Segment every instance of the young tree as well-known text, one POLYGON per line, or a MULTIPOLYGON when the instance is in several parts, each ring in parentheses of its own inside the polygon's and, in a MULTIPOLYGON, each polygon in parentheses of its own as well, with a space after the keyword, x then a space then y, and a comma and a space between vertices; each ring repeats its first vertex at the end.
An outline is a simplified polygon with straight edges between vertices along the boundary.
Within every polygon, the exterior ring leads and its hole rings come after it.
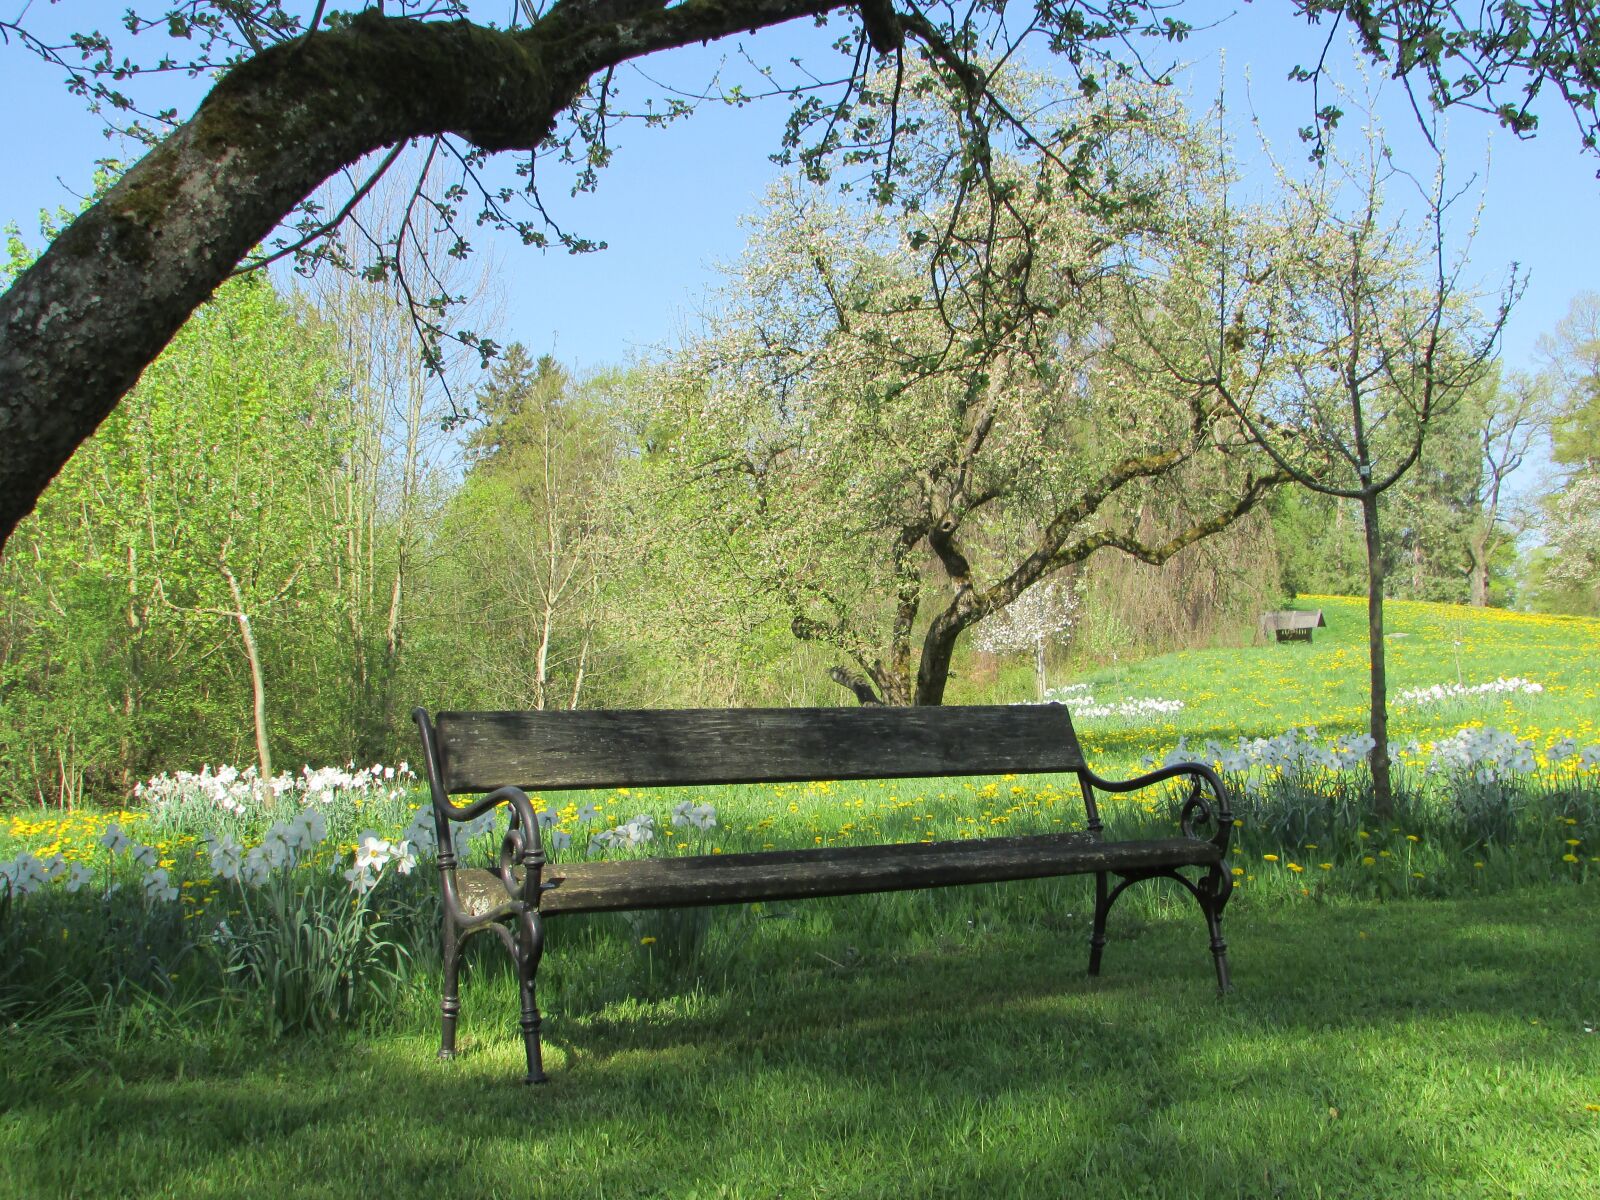
POLYGON ((1552 458, 1561 470, 1562 484, 1557 493, 1546 498, 1542 524, 1545 541, 1538 562, 1544 588, 1560 606, 1577 611, 1600 612, 1600 536, 1596 515, 1600 498, 1600 293, 1586 292, 1577 296, 1551 335, 1541 338, 1539 349, 1544 362, 1543 377, 1555 394, 1555 408, 1550 424, 1552 458))
POLYGON ((579 707, 590 672, 605 553, 605 501, 617 468, 621 441, 594 388, 576 381, 549 355, 533 361, 521 345, 513 343, 476 396, 482 423, 467 440, 468 474, 446 511, 436 572, 449 576, 440 600, 453 630, 444 635, 458 660, 468 662, 486 702, 519 707, 579 707))
MULTIPOLYGON (((321 270, 305 286, 333 343, 350 434, 340 470, 328 473, 320 504, 338 533, 331 577, 349 633, 338 648, 346 710, 342 721, 350 752, 366 763, 382 759, 393 745, 406 711, 402 695, 405 642, 415 615, 412 601, 417 572, 430 552, 430 539, 459 459, 459 439, 450 430, 454 394, 469 393, 480 372, 478 357, 459 351, 444 355, 434 371, 426 364, 399 276, 432 273, 438 287, 459 299, 457 315, 483 328, 497 322, 486 277, 488 263, 472 264, 448 255, 448 241, 435 222, 415 221, 399 253, 404 270, 391 277, 370 246, 353 248, 348 271, 321 270)), ((397 180, 385 179, 364 198, 357 217, 370 226, 392 225, 411 197, 397 193, 397 180)))
POLYGON ((1543 372, 1557 397, 1558 407, 1551 421, 1552 460, 1571 471, 1585 473, 1600 471, 1600 293, 1586 292, 1574 298, 1567 313, 1552 333, 1540 338, 1539 353, 1544 362, 1543 372))
MULTIPOLYGON (((1377 812, 1392 812, 1383 622, 1385 562, 1379 500, 1414 468, 1432 431, 1486 371, 1512 296, 1503 295, 1497 314, 1485 319, 1460 281, 1462 257, 1450 257, 1444 226, 1454 197, 1446 192, 1442 162, 1429 187, 1417 187, 1425 215, 1415 232, 1389 216, 1384 187, 1400 177, 1383 150, 1373 145, 1365 163, 1353 167, 1334 156, 1308 181, 1287 180, 1283 203, 1245 226, 1219 221, 1215 204, 1195 213, 1192 240, 1166 269, 1162 308, 1144 314, 1145 339, 1172 378, 1219 395, 1281 471, 1307 490, 1358 505, 1364 538, 1368 603, 1372 762, 1377 812), (1215 315, 1211 337, 1199 343, 1172 337, 1171 301, 1193 302, 1215 315), (1249 237, 1237 237, 1235 228, 1254 229, 1249 237)), ((1192 309, 1187 328, 1200 327, 1192 309)))
POLYGON ((18 530, 16 549, 0 566, 0 592, 7 632, 0 654, 0 686, 12 685, 0 754, 28 762, 18 776, 40 780, 42 761, 65 780, 81 775, 96 789, 125 788, 153 762, 214 763, 251 749, 261 770, 271 773, 276 745, 328 756, 344 748, 321 736, 335 721, 319 688, 281 685, 314 676, 340 644, 337 596, 328 579, 337 536, 320 501, 328 478, 338 474, 348 435, 335 395, 336 370, 324 330, 301 308, 259 278, 232 282, 199 312, 18 530), (52 765, 55 744, 70 752, 52 765))
POLYGON ((1048 692, 1046 653, 1050 646, 1065 643, 1078 615, 1078 603, 1067 582, 1058 578, 1052 578, 1025 591, 1009 605, 978 624, 974 636, 974 646, 986 653, 998 654, 1028 652, 1032 655, 1035 669, 1037 698, 1043 702, 1048 692))
MULTIPOLYGON (((784 91, 798 101, 784 146, 820 173, 835 156, 866 167, 885 200, 896 194, 900 87, 868 87, 875 63, 928 62, 932 78, 971 113, 963 159, 981 192, 993 129, 1000 143, 1029 140, 1033 125, 994 96, 995 74, 977 61, 1020 62, 1033 41, 1064 57, 1088 92, 1141 64, 1132 48, 1142 35, 1181 41, 1190 28, 1156 0, 1051 0, 1020 21, 1001 4, 949 8, 905 0, 562 0, 543 8, 522 4, 489 13, 467 0, 365 6, 354 15, 266 0, 246 5, 200 0, 192 4, 130 10, 115 34, 87 28, 55 41, 24 17, 0 21, 3 41, 62 67, 72 88, 118 119, 130 118, 153 148, 0 297, 0 537, 7 538, 72 452, 103 420, 193 310, 330 175, 388 148, 366 179, 352 185, 357 199, 413 139, 427 143, 426 163, 449 157, 463 168, 440 212, 515 228, 527 242, 591 245, 538 219, 511 214, 507 203, 556 156, 580 161, 580 187, 610 155, 609 134, 625 110, 615 69, 650 54, 837 13, 849 16, 839 72, 812 69, 784 91), (211 92, 187 121, 140 100, 136 90, 142 73, 176 71, 217 78, 211 92), (519 152, 525 180, 506 186, 479 173, 488 157, 519 152)), ((1569 106, 1585 148, 1596 148, 1600 70, 1592 53, 1600 18, 1585 4, 1493 2, 1481 10, 1427 0, 1290 0, 1312 22, 1350 20, 1361 48, 1439 106, 1483 108, 1520 135, 1533 131, 1539 92, 1549 86, 1569 106)), ((344 228, 354 201, 331 212, 304 209, 275 252, 342 256, 330 238, 344 228)), ((411 295, 437 339, 447 298, 421 285, 411 295)), ((675 95, 643 117, 657 122, 686 111, 675 95)), ((404 218, 381 240, 397 252, 410 226, 404 218)), ((1337 108, 1325 105, 1313 124, 1320 129, 1337 120, 1337 108)))

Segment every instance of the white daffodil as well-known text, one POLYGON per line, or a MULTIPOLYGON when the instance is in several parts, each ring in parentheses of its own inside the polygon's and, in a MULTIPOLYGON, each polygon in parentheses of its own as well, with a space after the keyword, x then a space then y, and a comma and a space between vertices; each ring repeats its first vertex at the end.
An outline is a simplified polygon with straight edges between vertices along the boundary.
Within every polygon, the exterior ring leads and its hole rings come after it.
POLYGON ((266 883, 270 877, 274 868, 262 846, 255 846, 246 854, 239 871, 240 881, 253 886, 260 886, 266 883))
POLYGON ((403 875, 411 873, 417 864, 417 858, 410 843, 403 840, 392 845, 392 856, 390 860, 396 871, 403 875))
POLYGON ((207 845, 211 867, 213 874, 225 880, 235 881, 239 878, 243 852, 242 847, 227 833, 218 838, 214 836, 207 839, 207 845))
POLYGON ((9 862, 0 862, 0 884, 13 895, 25 896, 45 886, 46 880, 41 864, 33 855, 24 852, 9 862))
POLYGON ((100 845, 113 854, 119 853, 129 845, 129 840, 119 824, 113 823, 108 827, 98 840, 100 845))
POLYGON ((380 870, 392 856, 393 848, 387 840, 380 837, 373 831, 367 831, 359 837, 355 858, 355 867, 360 870, 375 869, 380 870))

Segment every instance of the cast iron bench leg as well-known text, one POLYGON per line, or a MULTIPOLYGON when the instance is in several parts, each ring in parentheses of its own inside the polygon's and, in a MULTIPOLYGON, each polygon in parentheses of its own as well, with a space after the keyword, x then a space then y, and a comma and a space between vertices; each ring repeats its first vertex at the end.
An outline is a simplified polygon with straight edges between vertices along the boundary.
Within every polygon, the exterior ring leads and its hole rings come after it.
POLYGON ((542 1063, 542 1050, 540 1036, 541 1017, 536 1003, 535 982, 538 966, 542 956, 544 936, 542 915, 535 911, 523 913, 520 922, 517 960, 522 1010, 520 1022, 527 1058, 527 1074, 524 1081, 530 1084, 542 1084, 548 1082, 542 1063))
POLYGON ((1213 865, 1197 891, 1207 922, 1210 935, 1210 945, 1214 958, 1219 990, 1225 992, 1232 990, 1227 959, 1227 947, 1221 931, 1221 917, 1232 891, 1232 880, 1221 865, 1213 865))
POLYGON ((442 949, 444 982, 441 1008, 442 1016, 441 1043, 437 1058, 444 1060, 453 1058, 456 1053, 456 1029, 460 1009, 459 984, 460 936, 448 911, 443 919, 442 949))
POLYGON ((1102 954, 1107 940, 1105 935, 1107 914, 1109 910, 1108 896, 1108 874, 1102 871, 1096 874, 1096 899, 1090 943, 1089 975, 1097 976, 1100 972, 1102 954))
POLYGON ((1108 913, 1121 894, 1131 884, 1146 878, 1170 878, 1182 883, 1198 902, 1206 919, 1220 992, 1231 991, 1226 944, 1221 932, 1221 915, 1231 895, 1232 881, 1222 865, 1213 864, 1198 884, 1172 869, 1124 874, 1115 887, 1108 890, 1108 873, 1098 872, 1096 878, 1096 898, 1088 973, 1092 976, 1099 974, 1103 949, 1107 941, 1105 933, 1108 913))

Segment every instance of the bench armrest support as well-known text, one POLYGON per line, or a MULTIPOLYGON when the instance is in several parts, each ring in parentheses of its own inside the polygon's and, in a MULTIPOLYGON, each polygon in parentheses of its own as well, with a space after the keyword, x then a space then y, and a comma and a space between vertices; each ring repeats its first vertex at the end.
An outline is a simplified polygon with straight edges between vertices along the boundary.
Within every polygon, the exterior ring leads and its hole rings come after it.
POLYGON ((418 708, 413 714, 421 734, 438 835, 438 864, 446 879, 446 896, 454 903, 453 874, 457 864, 450 824, 469 822, 503 804, 509 806, 512 814, 501 844, 496 871, 509 896, 535 908, 540 891, 542 869, 547 861, 538 820, 528 796, 519 786, 503 786, 463 805, 454 803, 443 782, 432 723, 425 710, 418 708), (519 882, 513 871, 520 867, 525 874, 519 882))
POLYGON ((1226 790, 1220 778, 1212 768, 1203 763, 1175 763, 1125 781, 1114 781, 1101 778, 1085 767, 1081 774, 1086 783, 1106 792, 1123 793, 1139 790, 1168 779, 1188 776, 1192 782, 1179 814, 1180 827, 1185 836, 1214 842, 1222 853, 1226 853, 1234 822, 1226 790))

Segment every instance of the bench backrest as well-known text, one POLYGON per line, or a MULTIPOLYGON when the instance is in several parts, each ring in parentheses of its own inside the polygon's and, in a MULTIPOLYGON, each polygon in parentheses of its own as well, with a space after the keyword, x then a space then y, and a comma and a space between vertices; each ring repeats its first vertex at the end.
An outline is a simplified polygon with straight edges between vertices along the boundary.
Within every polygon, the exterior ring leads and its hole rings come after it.
POLYGON ((441 783, 448 794, 476 793, 511 784, 528 791, 619 787, 1069 772, 1082 771, 1084 763, 1066 707, 1054 704, 1013 706, 812 708, 712 710, 607 710, 439 713, 433 720, 441 783))

